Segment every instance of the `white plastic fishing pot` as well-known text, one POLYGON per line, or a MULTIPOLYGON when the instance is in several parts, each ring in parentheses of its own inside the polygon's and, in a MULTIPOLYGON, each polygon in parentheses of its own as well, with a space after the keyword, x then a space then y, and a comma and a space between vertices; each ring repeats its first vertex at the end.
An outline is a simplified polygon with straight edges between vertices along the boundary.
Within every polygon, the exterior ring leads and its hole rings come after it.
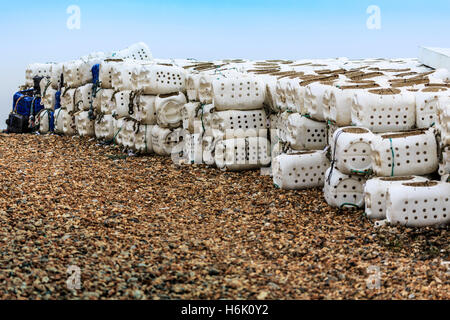
POLYGON ((265 99, 264 104, 268 106, 271 110, 275 112, 279 112, 280 111, 278 108, 276 101, 276 91, 277 79, 276 77, 268 76, 261 76, 260 79, 265 82, 265 99))
POLYGON ((126 133, 123 131, 124 125, 125 127, 126 122, 125 118, 113 118, 113 123, 114 133, 113 137, 115 141, 115 143, 121 146, 123 146, 124 134, 126 133))
POLYGON ((445 146, 442 151, 442 155, 439 167, 439 174, 442 176, 446 176, 444 175, 450 174, 450 146, 445 146))
MULTIPOLYGON (((197 112, 199 111, 200 107, 200 103, 198 102, 189 102, 191 103, 187 103, 181 108, 182 124, 183 128, 187 130, 191 133, 200 133, 201 129, 196 127, 197 112)), ((201 126, 201 122, 198 122, 200 125, 201 126)))
POLYGON ((419 128, 428 128, 435 124, 437 120, 437 109, 441 102, 440 100, 446 98, 450 96, 450 89, 443 87, 430 87, 423 89, 416 94, 416 126, 419 128))
POLYGON ((435 136, 434 129, 430 129, 426 131, 416 131, 400 133, 386 134, 375 137, 372 144, 372 152, 371 154, 374 174, 381 177, 397 176, 420 175, 425 175, 433 173, 438 169, 439 163, 437 151, 437 144, 435 136))
POLYGON ((189 101, 199 101, 199 91, 200 79, 201 75, 199 74, 188 74, 186 78, 186 85, 187 97, 189 101))
POLYGON ((82 60, 73 60, 75 61, 71 61, 64 63, 63 68, 63 76, 64 82, 63 86, 65 87, 72 88, 77 88, 83 85, 83 78, 81 74, 81 70, 83 62, 82 60))
POLYGON ((114 137, 115 132, 114 131, 114 119, 112 115, 110 114, 103 114, 97 118, 94 124, 94 129, 96 138, 99 139, 103 139, 107 141, 112 140, 114 137))
POLYGON ((158 155, 167 156, 171 155, 171 150, 175 142, 176 141, 172 142, 171 138, 173 135, 173 130, 167 128, 163 128, 157 125, 155 125, 152 130, 152 143, 154 152, 158 155))
POLYGON ((275 89, 275 97, 276 109, 281 111, 282 112, 287 111, 286 90, 287 92, 287 83, 286 79, 282 79, 277 81, 275 89))
POLYGON ((180 92, 184 92, 186 88, 186 72, 183 68, 157 64, 152 64, 150 65, 142 65, 139 70, 139 75, 136 79, 135 86, 138 90, 143 90, 144 94, 151 95, 170 94, 180 92))
POLYGON ((42 96, 41 100, 41 104, 46 108, 44 109, 54 110, 56 102, 56 93, 57 91, 51 87, 47 87, 44 91, 41 91, 42 96))
POLYGON ((157 96, 155 102, 156 118, 158 125, 162 127, 174 128, 181 127, 183 118, 181 110, 186 103, 186 96, 181 92, 173 94, 166 94, 157 96))
POLYGON ((426 182, 417 182, 405 183, 390 187, 387 193, 386 216, 389 223, 395 225, 403 225, 411 227, 422 227, 434 225, 444 225, 450 223, 450 183, 430 181, 426 182))
POLYGON ((50 78, 51 85, 54 90, 59 90, 62 86, 61 79, 62 81, 61 77, 63 73, 63 68, 64 64, 62 63, 56 63, 58 64, 53 64, 52 66, 50 78))
POLYGON ((70 112, 74 112, 75 110, 75 105, 74 100, 75 89, 70 89, 62 88, 61 99, 61 108, 65 109, 70 112))
POLYGON ((212 113, 211 119, 209 124, 211 129, 218 130, 225 133, 225 139, 255 137, 267 137, 268 131, 268 123, 266 113, 263 109, 259 110, 243 111, 239 110, 221 111, 212 113))
POLYGON ((192 164, 202 164, 203 162, 203 153, 202 146, 203 140, 201 134, 195 133, 191 134, 186 134, 185 137, 185 143, 183 152, 187 157, 187 161, 192 164))
POLYGON ((75 110, 80 110, 87 111, 90 109, 93 97, 92 98, 93 89, 93 85, 91 84, 87 84, 83 86, 76 89, 74 94, 75 110))
POLYGON ((94 124, 94 120, 89 119, 89 112, 87 111, 80 111, 75 114, 75 121, 76 129, 79 135, 83 137, 94 137, 95 135, 94 124))
POLYGON ((298 79, 290 79, 287 81, 286 88, 286 106, 288 111, 299 113, 302 113, 304 102, 304 94, 302 97, 302 91, 298 79))
POLYGON ((304 109, 309 116, 313 119, 319 121, 325 121, 324 112, 324 106, 323 102, 324 96, 326 89, 330 87, 329 85, 325 85, 320 83, 313 83, 306 86, 305 90, 304 105, 304 109))
POLYGON ((361 208, 364 206, 364 187, 366 179, 361 176, 347 175, 335 168, 331 171, 330 167, 325 174, 324 196, 326 201, 330 206, 340 208, 356 207, 361 208))
POLYGON ((96 112, 99 113, 108 114, 112 114, 114 111, 116 107, 115 99, 114 94, 114 90, 110 89, 102 89, 97 92, 97 93, 94 99, 93 100, 93 106, 96 112))
POLYGON ((202 74, 199 79, 199 83, 198 92, 199 101, 203 104, 212 104, 213 101, 212 82, 214 80, 214 76, 210 75, 202 74))
POLYGON ((365 185, 365 200, 366 212, 367 216, 371 219, 378 220, 382 220, 386 219, 386 198, 389 188, 395 185, 400 185, 406 182, 420 182, 429 181, 426 178, 417 176, 409 176, 405 177, 385 177, 369 179, 365 185))
POLYGON ((53 64, 49 63, 47 64, 39 63, 35 63, 27 66, 26 71, 26 81, 25 86, 28 88, 32 88, 34 84, 33 78, 36 77, 49 77, 51 76, 52 68, 53 64))
POLYGON ((119 117, 131 117, 138 121, 142 122, 144 124, 154 124, 156 120, 155 100, 156 100, 155 96, 150 96, 144 95, 140 92, 127 90, 115 93, 114 97, 115 103, 115 107, 113 112, 119 117))
POLYGON ((202 141, 202 153, 203 161, 206 165, 211 166, 215 165, 215 151, 216 145, 220 140, 216 140, 211 136, 203 136, 202 141))
MULTIPOLYGON (((59 112, 62 114, 58 115, 58 116, 62 118, 62 128, 63 134, 68 136, 72 136, 76 134, 76 129, 75 120, 72 112, 68 112, 68 111, 63 109, 59 112)), ((57 114, 59 110, 58 108, 57 112, 57 114)))
POLYGON ((326 156, 326 153, 322 151, 311 151, 307 152, 300 152, 292 154, 284 154, 277 157, 273 160, 272 165, 273 180, 275 185, 280 188, 286 190, 294 190, 324 186, 325 176, 325 171, 329 168, 330 163, 326 156))
POLYGON ((136 43, 125 49, 121 50, 117 52, 113 52, 111 55, 112 58, 129 59, 144 61, 148 61, 153 59, 152 54, 149 48, 145 43, 141 42, 137 43, 136 43))
POLYGON ((436 127, 440 133, 440 140, 442 144, 446 146, 450 146, 450 97, 441 100, 438 106, 437 115, 437 120, 436 127))
POLYGON ((263 167, 269 165, 271 161, 270 148, 270 143, 267 139, 259 137, 251 137, 243 139, 241 138, 223 140, 216 144, 215 153, 215 163, 218 168, 233 171, 237 171, 248 170, 263 167))
POLYGON ((63 126, 64 122, 63 120, 64 114, 67 111, 61 108, 60 108, 56 110, 55 109, 54 117, 54 121, 55 133, 62 134, 64 134, 63 126))
MULTIPOLYGON (((352 103, 355 93, 365 89, 359 89, 357 85, 346 85, 344 86, 328 86, 324 95, 323 105, 324 107, 324 116, 326 120, 329 120, 341 127, 350 126, 352 122, 351 113, 352 107, 352 103)), ((374 88, 379 85, 374 84, 373 86, 374 88)), ((368 85, 362 85, 359 87, 365 87, 368 85)))
POLYGON ((153 153, 152 136, 153 125, 140 124, 139 126, 139 130, 135 133, 134 150, 141 154, 149 154, 153 153))
POLYGON ((288 142, 291 148, 295 150, 323 150, 327 144, 327 132, 326 123, 312 120, 297 113, 293 113, 288 116, 286 124, 286 135, 284 141, 288 142))
POLYGON ((157 115, 155 107, 156 96, 146 95, 140 95, 137 101, 134 105, 134 112, 132 116, 133 118, 142 124, 149 125, 155 125, 157 121, 157 115))
POLYGON ((215 79, 212 83, 213 99, 215 108, 219 111, 232 110, 247 110, 262 109, 265 98, 265 86, 264 82, 255 77, 249 77, 233 78, 225 78, 215 79))
POLYGON ((371 145, 376 136, 367 129, 359 127, 344 127, 335 131, 333 138, 330 144, 331 148, 332 158, 336 167, 344 174, 357 175, 367 175, 372 173, 372 161, 371 154, 372 150, 371 145))
POLYGON ((134 148, 135 144, 135 139, 139 124, 132 120, 127 118, 126 120, 125 118, 122 124, 120 133, 118 134, 118 138, 120 135, 120 142, 119 144, 125 148, 132 150, 134 148))
POLYGON ((112 69, 112 80, 111 78, 112 88, 116 91, 125 91, 130 90, 128 91, 136 90, 137 88, 135 83, 133 83, 133 79, 138 76, 136 74, 140 69, 141 71, 141 66, 135 62, 131 61, 123 61, 125 62, 116 63, 112 64, 111 71, 112 69))
POLYGON ((50 131, 50 122, 52 117, 51 113, 54 111, 50 109, 44 109, 40 111, 36 117, 36 121, 39 125, 39 133, 44 134, 49 133, 50 131))
POLYGON ((393 131, 402 131, 414 128, 416 120, 415 113, 416 108, 415 105, 416 101, 414 92, 402 91, 398 89, 371 89, 356 92, 352 104, 352 123, 357 126, 368 128, 375 133, 383 133, 393 131))

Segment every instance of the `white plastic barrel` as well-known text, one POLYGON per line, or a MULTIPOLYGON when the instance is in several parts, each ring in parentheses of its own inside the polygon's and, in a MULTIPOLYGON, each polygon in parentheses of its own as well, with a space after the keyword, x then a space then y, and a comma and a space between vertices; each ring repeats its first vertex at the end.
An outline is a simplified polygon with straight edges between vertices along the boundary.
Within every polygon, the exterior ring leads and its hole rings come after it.
POLYGON ((31 64, 26 67, 26 75, 25 73, 26 82, 25 84, 27 88, 32 88, 34 84, 33 78, 36 77, 50 77, 51 75, 53 64, 49 63, 48 64, 42 63, 33 63, 35 64, 31 64))
POLYGON ((188 100, 192 102, 199 101, 199 88, 200 74, 192 74, 192 73, 187 75, 186 80, 186 88, 187 96, 188 100))
POLYGON ((372 169, 371 144, 375 137, 375 135, 367 129, 359 127, 345 127, 336 130, 330 143, 331 149, 331 155, 338 170, 345 174, 353 175, 365 175, 370 174, 372 169))
POLYGON ((149 65, 143 65, 140 70, 141 75, 138 82, 134 85, 139 89, 143 91, 146 95, 155 95, 176 93, 185 91, 186 87, 186 72, 183 68, 157 64, 151 64, 149 65))
POLYGON ((114 120, 111 114, 105 114, 100 116, 95 120, 94 127, 95 135, 97 139, 112 140, 114 137, 115 132, 114 131, 114 120))
POLYGON ((352 104, 352 123, 357 126, 368 128, 375 133, 383 133, 393 131, 399 131, 408 130, 414 128, 416 120, 416 101, 414 93, 391 88, 389 89, 376 89, 364 90, 356 92, 352 104))
POLYGON ((289 143, 290 147, 295 150, 323 150, 327 144, 327 132, 326 123, 312 120, 297 113, 291 113, 288 117, 285 123, 286 129, 286 135, 283 137, 282 133, 279 137, 284 138, 284 141, 289 143))
POLYGON ((305 90, 304 105, 304 109, 309 116, 313 119, 319 121, 325 121, 323 100, 325 91, 331 86, 320 83, 313 83, 306 86, 305 90))
POLYGON ((74 95, 75 109, 78 110, 82 110, 86 111, 89 110, 92 102, 93 97, 92 96, 93 85, 92 84, 88 84, 83 86, 76 89, 74 95))
POLYGON ((442 99, 450 96, 450 89, 443 87, 430 87, 423 89, 416 94, 416 126, 419 128, 428 128, 435 124, 437 120, 437 113, 438 107, 442 99))
POLYGON ((155 102, 156 119, 159 126, 163 127, 172 128, 176 128, 181 126, 183 120, 181 111, 183 107, 186 103, 186 96, 181 92, 170 94, 160 95, 156 97, 155 102))
POLYGON ((94 120, 89 119, 89 112, 87 111, 81 111, 76 113, 75 114, 75 121, 76 129, 79 135, 83 137, 94 137, 95 135, 94 124, 94 120))
POLYGON ((50 123, 53 111, 54 110, 48 109, 43 109, 37 114, 36 118, 36 122, 39 123, 39 133, 44 134, 49 133, 50 131, 50 123))
POLYGON ((377 220, 381 220, 386 219, 386 196, 389 188, 395 185, 400 185, 405 182, 418 182, 429 181, 426 178, 417 176, 409 176, 405 177, 379 177, 368 180, 365 185, 365 200, 366 212, 367 216, 371 219, 377 220))
POLYGON ((270 150, 270 143, 267 139, 259 137, 250 137, 245 139, 240 138, 225 140, 218 142, 215 149, 215 163, 218 168, 233 171, 238 171, 254 169, 269 165, 271 161, 270 150))
POLYGON ((326 201, 330 206, 339 208, 348 207, 355 207, 362 208, 364 205, 364 185, 366 181, 362 176, 347 175, 341 172, 336 168, 331 171, 331 167, 326 171, 325 175, 324 196, 326 201))
POLYGON ((265 85, 262 81, 255 77, 247 76, 248 77, 243 76, 239 78, 223 78, 212 80, 212 90, 213 102, 216 109, 220 111, 231 110, 247 110, 262 109, 265 98, 265 85))
POLYGON ((401 133, 385 134, 375 137, 372 144, 372 151, 371 155, 374 173, 378 176, 384 177, 393 176, 424 175, 430 174, 434 172, 438 169, 439 163, 437 151, 437 144, 435 136, 434 129, 430 129, 426 131, 414 131, 401 133))
POLYGON ((153 125, 140 124, 139 126, 139 130, 135 133, 134 150, 141 154, 149 154, 153 153, 152 136, 153 125))
POLYGON ((450 183, 430 181, 428 182, 420 182, 404 183, 390 187, 387 193, 386 218, 390 224, 397 224, 412 227, 421 227, 433 225, 442 225, 450 223, 450 183))
POLYGON ((267 137, 268 131, 268 123, 266 113, 263 109, 259 110, 244 111, 240 110, 219 111, 212 113, 209 125, 211 129, 219 130, 225 134, 225 139, 252 137, 260 136, 263 137, 267 137))
POLYGON ((61 107, 62 109, 66 109, 67 111, 72 112, 76 111, 75 108, 74 97, 75 89, 70 89, 62 88, 61 99, 61 107))
POLYGON ((275 185, 280 188, 286 190, 294 190, 324 186, 325 177, 325 173, 330 164, 325 152, 321 151, 309 151, 304 152, 299 152, 292 154, 284 154, 277 157, 273 160, 272 165, 273 180, 275 185))

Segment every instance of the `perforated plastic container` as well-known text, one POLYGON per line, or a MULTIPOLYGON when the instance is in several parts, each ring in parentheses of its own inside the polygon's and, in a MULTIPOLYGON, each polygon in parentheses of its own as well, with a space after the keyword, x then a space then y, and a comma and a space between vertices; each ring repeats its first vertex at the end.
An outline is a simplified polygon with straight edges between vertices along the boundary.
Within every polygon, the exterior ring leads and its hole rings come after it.
POLYGON ((52 68, 53 64, 34 63, 27 66, 26 71, 25 77, 26 79, 26 84, 25 84, 27 88, 32 88, 34 83, 33 78, 36 77, 49 77, 51 76, 52 68))
POLYGON ((51 87, 56 90, 59 90, 62 86, 63 84, 61 83, 63 71, 63 63, 52 64, 50 79, 51 83, 51 87))
POLYGON ((330 87, 329 85, 325 85, 320 83, 313 83, 306 86, 305 90, 304 103, 304 109, 309 116, 313 119, 319 121, 325 121, 324 112, 324 107, 323 100, 326 89, 330 87))
POLYGON ((399 131, 408 130, 414 128, 416 120, 416 101, 414 92, 402 91, 398 89, 371 89, 356 92, 352 104, 352 123, 357 126, 365 127, 376 133, 383 133, 393 131, 399 131))
POLYGON ((65 62, 63 65, 63 77, 64 81, 63 85, 64 87, 73 88, 77 88, 83 85, 83 78, 81 74, 81 66, 84 62, 81 60, 75 60, 73 61, 65 62))
POLYGON ((150 65, 143 65, 140 69, 140 73, 134 85, 138 89, 143 90, 144 94, 151 95, 168 94, 186 91, 186 72, 183 68, 157 64, 152 64, 150 65))
POLYGON ((93 85, 92 84, 88 84, 83 86, 76 89, 74 94, 75 94, 74 100, 75 104, 75 110, 82 110, 86 111, 89 110, 92 102, 93 85))
POLYGON ((70 112, 71 112, 75 111, 75 107, 74 98, 75 89, 68 89, 64 88, 62 89, 61 100, 61 108, 65 109, 70 112))
POLYGON ((439 170, 439 174, 442 176, 449 174, 450 174, 450 146, 447 146, 442 149, 442 155, 440 160, 439 170))
POLYGON ((64 125, 63 127, 64 121, 64 113, 67 112, 65 109, 60 108, 55 111, 54 116, 55 133, 62 134, 64 134, 64 125))
POLYGON ((114 90, 110 89, 100 89, 102 90, 98 91, 94 99, 93 100, 93 106, 97 113, 110 114, 112 114, 116 106, 114 96, 114 90))
POLYGON ((327 144, 327 132, 326 123, 312 120, 297 113, 292 113, 287 117, 287 121, 285 123, 286 129, 286 133, 284 136, 281 132, 280 136, 285 142, 289 143, 290 147, 295 150, 323 150, 327 144))
POLYGON ((129 90, 131 91, 137 89, 136 84, 131 81, 137 77, 137 72, 142 70, 141 66, 131 61, 125 61, 127 62, 116 63, 111 66, 112 76, 111 80, 112 88, 116 91, 125 91, 129 90))
POLYGON ((75 114, 75 121, 76 129, 79 135, 83 137, 94 137, 95 135, 94 124, 94 120, 90 120, 89 117, 89 112, 87 111, 82 111, 75 114))
POLYGON ((378 136, 373 140, 372 147, 372 160, 374 173, 378 176, 384 177, 393 176, 424 175, 430 174, 436 171, 439 165, 437 150, 437 144, 435 136, 434 129, 430 129, 426 131, 414 131, 401 133, 385 134, 378 136))
POLYGON ((330 167, 325 174, 324 196, 327 203, 331 206, 340 208, 355 207, 362 208, 364 205, 364 187, 366 179, 361 176, 348 175, 341 173, 336 167, 332 172, 330 167))
POLYGON ((286 95, 287 87, 287 83, 286 79, 282 79, 277 81, 275 89, 275 98, 276 108, 282 112, 286 111, 287 109, 287 100, 286 95))
POLYGON ((389 188, 395 185, 400 185, 406 182, 420 182, 429 181, 426 178, 417 176, 408 176, 406 177, 385 177, 369 179, 365 185, 365 198, 366 212, 367 216, 371 219, 378 220, 386 219, 386 196, 389 188))
POLYGON ((187 130, 191 133, 200 133, 201 129, 201 121, 198 128, 196 128, 196 125, 197 113, 200 109, 200 103, 198 102, 189 102, 191 103, 187 103, 181 108, 182 124, 183 128, 187 130))
POLYGON ((375 135, 367 129, 359 127, 344 127, 335 131, 333 138, 330 144, 331 146, 331 155, 338 170, 345 174, 356 175, 366 175, 371 173, 372 169, 371 146, 372 142, 375 138, 375 135))
POLYGON ((403 225, 413 227, 420 227, 434 225, 442 225, 450 223, 450 183, 430 181, 428 182, 421 182, 405 183, 390 187, 387 193, 386 216, 389 223, 403 225))
POLYGON ((213 99, 215 108, 220 111, 229 110, 247 110, 262 109, 265 98, 265 84, 257 78, 248 76, 249 77, 233 78, 225 78, 215 79, 212 83, 213 99))
POLYGON ((156 97, 155 104, 156 117, 158 125, 162 127, 174 128, 181 127, 183 119, 181 110, 187 102, 184 94, 180 92, 174 94, 160 95, 156 97))
POLYGON ((244 138, 246 139, 239 138, 219 141, 216 145, 215 152, 215 163, 218 168, 233 171, 237 171, 248 170, 263 167, 269 165, 271 161, 270 150, 270 143, 267 139, 259 137, 244 138))
POLYGON ((172 148, 180 142, 180 129, 171 130, 167 128, 163 128, 155 124, 152 131, 152 143, 154 152, 159 155, 168 156, 172 153, 172 148))
POLYGON ((225 139, 252 137, 262 136, 260 137, 267 137, 268 131, 268 123, 266 113, 262 108, 261 110, 241 111, 236 110, 224 111, 220 111, 212 113, 211 119, 209 124, 211 129, 219 130, 225 134, 225 139))
POLYGON ((440 134, 440 140, 442 144, 446 146, 450 146, 450 96, 449 98, 445 98, 440 100, 440 102, 438 106, 437 119, 436 128, 439 130, 440 134))
POLYGON ((450 96, 450 90, 446 88, 442 87, 430 87, 423 89, 416 94, 416 126, 419 128, 428 128, 435 124, 437 120, 437 113, 438 107, 441 102, 441 100, 450 96))
POLYGON ((187 97, 190 102, 199 101, 199 92, 200 78, 200 74, 188 74, 186 78, 186 85, 187 97))
POLYGON ((71 136, 76 134, 76 131, 75 120, 72 112, 68 112, 67 110, 62 109, 61 108, 60 114, 58 113, 59 109, 58 108, 57 113, 58 118, 61 117, 62 123, 62 130, 64 135, 71 136))
POLYGON ((119 51, 117 52, 113 52, 111 55, 112 58, 116 58, 129 59, 145 61, 152 60, 152 54, 149 48, 145 43, 141 42, 134 44, 127 48, 119 51))
POLYGON ((289 190, 293 190, 318 187, 324 187, 325 173, 330 164, 325 152, 321 151, 311 151, 309 152, 300 152, 292 154, 284 154, 279 156, 274 159, 272 165, 273 181, 276 186, 282 189, 289 190))
POLYGON ((118 145, 123 146, 123 139, 125 132, 123 131, 126 121, 124 118, 113 118, 114 136, 114 140, 118 145))
POLYGON ((114 137, 115 132, 114 131, 114 120, 111 114, 105 114, 103 115, 98 117, 94 123, 94 127, 95 135, 97 139, 112 140, 114 137))
POLYGON ((149 154, 153 153, 152 136, 153 125, 149 125, 141 124, 139 126, 139 130, 135 133, 134 150, 141 154, 149 154))
POLYGON ((187 161, 192 164, 202 164, 203 162, 202 138, 201 134, 195 133, 191 134, 189 134, 185 135, 185 142, 184 149, 183 151, 187 158, 187 161))
POLYGON ((130 150, 133 150, 135 145, 136 131, 137 133, 139 125, 136 121, 128 120, 130 119, 125 119, 121 128, 121 130, 120 134, 121 138, 120 145, 130 150))
POLYGON ((51 132, 54 130, 54 114, 53 110, 48 109, 44 109, 40 111, 36 117, 36 121, 39 125, 39 133, 44 134, 51 132))
POLYGON ((54 110, 56 103, 56 93, 57 91, 51 87, 47 87, 43 89, 45 90, 41 90, 41 94, 42 98, 41 100, 41 104, 44 105, 45 109, 52 110, 54 110))
POLYGON ((215 76, 202 74, 199 78, 198 82, 199 84, 198 89, 198 93, 199 101, 204 104, 210 104, 213 102, 212 83, 213 79, 214 81, 214 77, 215 76))

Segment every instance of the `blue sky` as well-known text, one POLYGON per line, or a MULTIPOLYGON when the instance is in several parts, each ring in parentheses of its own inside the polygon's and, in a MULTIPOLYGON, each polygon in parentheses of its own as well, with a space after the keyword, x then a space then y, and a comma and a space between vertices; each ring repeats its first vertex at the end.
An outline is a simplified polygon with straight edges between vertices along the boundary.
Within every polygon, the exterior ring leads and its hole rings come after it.
POLYGON ((9 76, 0 80, 0 128, 3 124, 10 107, 12 94, 23 81, 25 66, 33 62, 64 61, 95 51, 109 51, 123 48, 135 42, 144 41, 149 45, 155 57, 211 59, 220 58, 284 58, 288 59, 340 57, 358 58, 367 57, 417 57, 418 45, 449 47, 450 13, 450 0, 409 1, 399 0, 392 1, 366 0, 344 1, 318 0, 314 1, 270 0, 176 1, 112 0, 86 1, 82 0, 60 1, 38 1, 22 0, 19 5, 12 1, 3 1, 0 10, 0 25, 1 31, 0 69, 9 76), (71 5, 78 5, 81 10, 81 30, 68 30, 65 24, 69 16, 65 10, 71 5), (381 30, 368 30, 365 23, 369 17, 365 10, 372 4, 381 8, 381 30))

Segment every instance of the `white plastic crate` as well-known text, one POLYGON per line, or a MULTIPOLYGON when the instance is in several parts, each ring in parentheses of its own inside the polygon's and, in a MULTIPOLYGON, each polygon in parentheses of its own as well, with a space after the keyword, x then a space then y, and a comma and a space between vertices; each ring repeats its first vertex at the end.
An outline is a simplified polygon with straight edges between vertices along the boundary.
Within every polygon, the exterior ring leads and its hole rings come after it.
POLYGON ((200 74, 188 74, 186 77, 186 86, 187 96, 188 100, 192 102, 199 101, 199 90, 200 74))
POLYGON ((436 128, 439 130, 440 134, 440 140, 442 144, 446 146, 450 146, 450 97, 442 99, 441 98, 440 102, 438 106, 437 115, 437 119, 436 128))
POLYGON ((395 225, 397 224, 412 227, 421 227, 433 225, 442 225, 450 223, 450 183, 430 181, 428 182, 421 182, 405 183, 390 187, 387 193, 386 216, 389 223, 395 225))
POLYGON ((92 84, 88 84, 83 86, 76 89, 74 95, 75 109, 76 111, 81 110, 82 110, 86 111, 90 109, 92 102, 93 98, 92 96, 93 90, 93 86, 92 84))
POLYGON ((26 77, 26 82, 25 84, 27 88, 32 88, 34 84, 33 78, 36 77, 51 77, 52 68, 53 64, 49 63, 48 64, 40 63, 35 63, 27 66, 26 70, 25 79, 26 77))
POLYGON ((304 109, 309 116, 313 119, 319 121, 325 121, 324 112, 324 105, 323 100, 326 90, 331 86, 320 83, 313 83, 306 86, 305 90, 304 103, 304 109))
POLYGON ((139 74, 132 80, 133 85, 136 89, 143 90, 144 94, 151 95, 170 94, 180 92, 184 92, 186 88, 186 72, 183 68, 157 64, 152 64, 148 65, 141 65, 137 70, 139 70, 139 74))
POLYGON ((74 100, 75 89, 72 89, 62 88, 61 93, 61 108, 65 109, 70 112, 74 112, 75 110, 75 104, 74 100))
POLYGON ((342 173, 352 175, 367 175, 371 173, 372 169, 371 146, 372 142, 375 138, 375 135, 367 129, 359 127, 345 127, 336 130, 330 143, 333 163, 342 173))
POLYGON ((352 123, 357 126, 368 128, 375 133, 383 133, 393 131, 402 131, 414 128, 416 120, 416 104, 415 94, 406 90, 402 91, 398 89, 371 89, 356 92, 352 104, 352 123))
MULTIPOLYGON (((189 102, 191 103, 187 103, 181 108, 182 124, 183 128, 187 130, 191 133, 200 133, 200 128, 196 128, 196 125, 197 113, 200 109, 201 104, 198 102, 189 102)), ((201 123, 200 121, 200 125, 201 127, 201 123)))
POLYGON ((181 92, 179 92, 174 94, 160 95, 156 97, 155 102, 156 119, 159 126, 164 127, 172 128, 176 128, 181 126, 183 120, 181 111, 187 101, 185 95, 181 92))
POLYGON ((377 220, 381 220, 386 219, 386 196, 389 188, 395 185, 400 185, 406 182, 420 182, 429 181, 426 178, 417 176, 410 176, 406 177, 385 177, 369 179, 365 185, 365 198, 366 212, 367 216, 371 219, 377 220))
POLYGON ((336 168, 331 171, 331 167, 326 171, 325 175, 324 196, 326 201, 330 206, 340 208, 355 207, 362 208, 364 205, 364 187, 366 179, 361 176, 347 175, 342 173, 336 168))
POLYGON ((439 163, 437 151, 437 144, 434 129, 430 129, 426 131, 416 131, 400 133, 386 134, 375 137, 372 144, 372 158, 373 170, 376 175, 381 177, 396 176, 421 175, 425 175, 433 173, 438 169, 439 163))
POLYGON ((330 163, 326 156, 326 153, 322 151, 312 151, 308 152, 300 152, 292 154, 284 154, 277 157, 273 160, 272 165, 273 180, 275 185, 281 189, 290 190, 294 190, 324 186, 325 176, 325 171, 329 168, 330 163))
POLYGON ((416 126, 419 128, 428 128, 435 124, 437 120, 437 111, 441 101, 439 101, 443 99, 450 96, 450 90, 444 87, 430 87, 423 89, 416 94, 416 126))
POLYGON ((94 124, 94 120, 89 119, 89 112, 87 111, 82 111, 75 113, 75 125, 79 136, 86 137, 94 137, 95 135, 94 124))
POLYGON ((261 136, 262 137, 267 137, 268 131, 268 122, 266 112, 262 109, 260 110, 254 110, 248 111, 234 110, 213 112, 209 124, 210 128, 224 133, 225 139, 240 138, 261 136))
POLYGON ((262 108, 265 98, 265 84, 257 78, 248 76, 249 77, 244 76, 240 78, 223 78, 212 80, 212 88, 213 102, 215 107, 218 111, 233 110, 253 110, 262 108))
POLYGON ((267 139, 259 137, 250 137, 245 139, 239 138, 219 141, 216 145, 215 152, 215 163, 218 168, 233 171, 237 171, 248 170, 263 167, 269 165, 271 161, 270 150, 270 143, 267 139))
POLYGON ((133 149, 137 152, 141 154, 149 154, 153 153, 152 136, 153 125, 140 124, 139 129, 135 134, 134 148, 133 149))
POLYGON ((285 121, 286 131, 286 135, 280 134, 280 138, 289 143, 290 147, 295 150, 323 150, 327 144, 327 132, 326 123, 312 120, 297 113, 288 114, 286 123, 285 121))
POLYGON ((36 123, 40 124, 39 125, 39 133, 44 134, 49 133, 50 131, 50 123, 52 115, 51 114, 53 111, 49 109, 43 109, 37 114, 36 119, 36 123))
POLYGON ((111 114, 103 114, 98 117, 95 121, 94 126, 95 135, 97 139, 112 140, 114 137, 115 132, 114 129, 114 119, 111 114))

